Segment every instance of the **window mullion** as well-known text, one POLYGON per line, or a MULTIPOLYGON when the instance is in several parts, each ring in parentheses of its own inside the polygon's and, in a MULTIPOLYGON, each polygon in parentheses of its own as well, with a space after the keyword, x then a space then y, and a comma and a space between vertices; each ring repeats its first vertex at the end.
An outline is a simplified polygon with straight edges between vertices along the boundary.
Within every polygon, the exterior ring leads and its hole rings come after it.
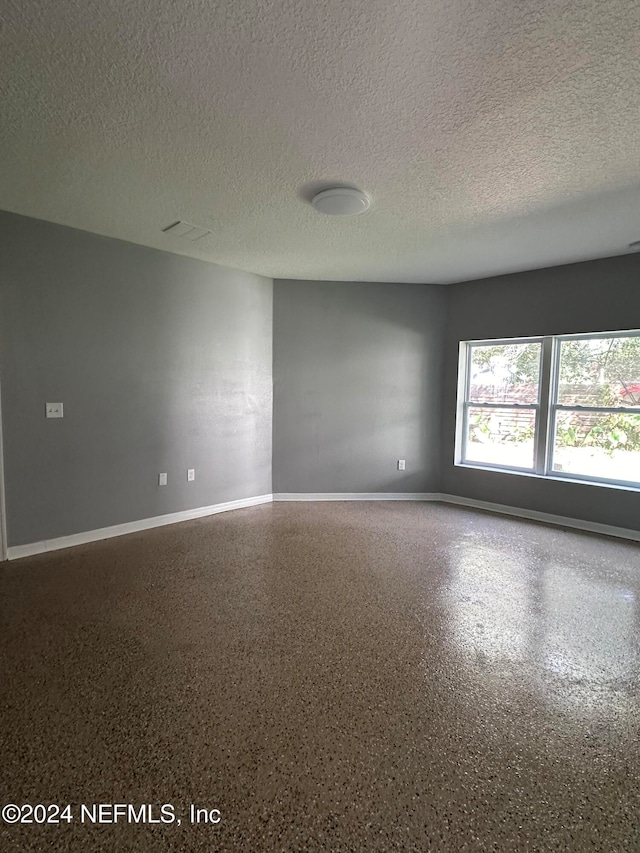
POLYGON ((547 445, 549 436, 550 418, 550 406, 552 389, 553 355, 553 338, 547 336, 542 342, 540 375, 539 382, 539 405, 536 428, 535 469, 536 474, 541 475, 546 474, 547 460, 547 445))
POLYGON ((545 461, 545 474, 549 475, 553 473, 553 464, 554 444, 556 428, 559 385, 560 363, 560 355, 561 343, 559 338, 552 338, 552 345, 551 372, 551 384, 549 392, 549 418, 547 434, 546 456, 545 461))

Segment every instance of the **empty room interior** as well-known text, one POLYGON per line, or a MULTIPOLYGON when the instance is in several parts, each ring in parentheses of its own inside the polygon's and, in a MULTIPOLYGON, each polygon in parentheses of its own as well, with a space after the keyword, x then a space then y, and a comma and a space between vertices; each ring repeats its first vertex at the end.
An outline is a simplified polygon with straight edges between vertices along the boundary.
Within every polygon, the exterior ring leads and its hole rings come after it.
POLYGON ((640 851, 640 217, 640 5, 634 0, 494 0, 484 4, 460 0, 283 0, 7 1, 0 12, 0 718, 1 754, 0 849, 4 851, 298 851, 531 852, 640 851))

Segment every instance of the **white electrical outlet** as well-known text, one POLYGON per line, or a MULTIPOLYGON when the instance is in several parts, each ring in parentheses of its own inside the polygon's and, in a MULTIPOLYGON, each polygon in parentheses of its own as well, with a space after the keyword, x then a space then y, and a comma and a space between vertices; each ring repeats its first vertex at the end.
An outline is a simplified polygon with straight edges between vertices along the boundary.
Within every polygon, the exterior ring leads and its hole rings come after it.
POLYGON ((406 461, 403 459, 399 459, 397 465, 398 470, 400 471, 404 471, 406 467, 406 461))
POLYGON ((188 469, 187 472, 187 477, 188 481, 194 481, 195 479, 195 469, 188 469))
POLYGON ((167 473, 159 473, 158 482, 159 486, 166 486, 167 484, 167 473))
POLYGON ((46 403, 46 418, 63 418, 63 403, 46 403))

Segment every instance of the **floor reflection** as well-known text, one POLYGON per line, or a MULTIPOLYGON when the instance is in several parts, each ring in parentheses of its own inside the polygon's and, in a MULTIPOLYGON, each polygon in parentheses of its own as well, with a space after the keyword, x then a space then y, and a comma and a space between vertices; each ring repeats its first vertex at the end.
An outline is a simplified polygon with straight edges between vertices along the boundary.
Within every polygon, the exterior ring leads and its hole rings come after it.
POLYGON ((522 681, 549 700, 581 711, 611 714, 637 707, 640 666, 640 648, 637 641, 640 630, 640 611, 637 591, 611 575, 594 576, 593 568, 550 560, 549 555, 526 548, 509 552, 501 547, 471 539, 460 541, 450 552, 452 578, 447 602, 451 644, 469 671, 473 670, 495 689, 494 676, 499 676, 503 690, 522 685, 522 681))
POLYGON ((551 562, 545 566, 541 579, 542 599, 543 604, 539 629, 538 658, 552 681, 561 682, 558 686, 565 700, 580 703, 584 710, 602 708, 603 702, 621 708, 632 702, 637 689, 638 653, 636 620, 638 613, 635 593, 622 585, 588 577, 576 569, 551 562))
POLYGON ((458 648, 471 655, 495 661, 499 660, 520 661, 528 655, 528 636, 531 630, 530 593, 527 567, 511 556, 496 548, 464 542, 456 548, 453 561, 454 577, 451 587, 451 625, 453 641, 458 648))

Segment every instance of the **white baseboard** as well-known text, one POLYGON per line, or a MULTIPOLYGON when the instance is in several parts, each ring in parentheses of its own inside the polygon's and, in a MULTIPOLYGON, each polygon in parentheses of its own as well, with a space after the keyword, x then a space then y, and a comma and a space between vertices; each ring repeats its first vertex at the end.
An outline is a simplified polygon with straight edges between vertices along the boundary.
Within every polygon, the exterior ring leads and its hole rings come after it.
POLYGON ((79 533, 57 538, 8 548, 8 559, 12 560, 24 557, 53 551, 145 530, 211 515, 223 512, 272 502, 272 495, 269 494, 168 514, 79 533))
POLYGON ((547 513, 453 495, 443 494, 439 498, 441 502, 458 505, 470 508, 480 509, 496 513, 568 528, 635 541, 640 541, 640 531, 547 513))
POLYGON ((11 560, 57 550, 211 515, 218 513, 273 502, 348 501, 417 501, 442 502, 477 509, 568 528, 640 542, 640 531, 499 504, 453 495, 434 493, 282 493, 258 496, 164 515, 29 544, 9 547, 6 556, 11 560))
POLYGON ((397 500, 434 501, 458 505, 492 512, 567 528, 636 541, 640 541, 640 531, 603 524, 531 510, 441 493, 279 493, 274 493, 273 502, 288 501, 350 501, 397 500))
POLYGON ((412 501, 431 501, 440 500, 440 495, 436 493, 281 493, 273 495, 273 502, 300 501, 412 501))

